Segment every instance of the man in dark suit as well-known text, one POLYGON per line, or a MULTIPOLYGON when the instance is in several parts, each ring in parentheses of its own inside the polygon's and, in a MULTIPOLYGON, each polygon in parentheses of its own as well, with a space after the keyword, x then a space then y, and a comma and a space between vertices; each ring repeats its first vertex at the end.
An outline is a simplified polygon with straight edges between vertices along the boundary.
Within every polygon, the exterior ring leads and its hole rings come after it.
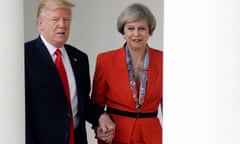
POLYGON ((89 64, 87 55, 79 50, 70 45, 65 44, 69 36, 71 20, 71 9, 74 5, 71 3, 64 0, 43 0, 39 6, 37 16, 37 26, 40 34, 38 38, 34 40, 25 43, 25 76, 26 98, 26 144, 87 144, 87 137, 85 124, 85 120, 101 128, 103 133, 109 136, 103 140, 110 143, 114 135, 115 125, 107 114, 101 109, 90 101, 89 97, 90 87, 89 64), (65 89, 65 86, 60 73, 55 65, 57 57, 55 54, 57 50, 60 50, 60 58, 64 68, 65 72, 68 90, 65 89))

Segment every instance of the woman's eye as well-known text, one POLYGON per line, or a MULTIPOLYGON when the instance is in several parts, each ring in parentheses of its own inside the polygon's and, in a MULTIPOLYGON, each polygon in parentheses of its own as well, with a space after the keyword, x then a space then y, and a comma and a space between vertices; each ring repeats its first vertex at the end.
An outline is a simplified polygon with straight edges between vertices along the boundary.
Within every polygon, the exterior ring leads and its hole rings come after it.
POLYGON ((143 27, 140 27, 139 30, 145 30, 147 28, 143 27))
POLYGON ((128 30, 132 30, 131 31, 135 29, 132 27, 128 27, 128 30))

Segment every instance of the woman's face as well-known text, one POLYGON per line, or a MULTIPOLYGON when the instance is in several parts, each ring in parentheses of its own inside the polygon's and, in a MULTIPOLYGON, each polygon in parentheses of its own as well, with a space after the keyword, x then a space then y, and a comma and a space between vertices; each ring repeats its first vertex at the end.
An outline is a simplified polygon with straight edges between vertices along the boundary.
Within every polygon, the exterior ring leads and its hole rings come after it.
POLYGON ((141 49, 145 49, 148 40, 150 36, 149 28, 147 24, 146 20, 143 19, 141 20, 131 22, 127 22, 124 27, 124 36, 127 43, 130 49, 131 48, 133 50, 141 49))

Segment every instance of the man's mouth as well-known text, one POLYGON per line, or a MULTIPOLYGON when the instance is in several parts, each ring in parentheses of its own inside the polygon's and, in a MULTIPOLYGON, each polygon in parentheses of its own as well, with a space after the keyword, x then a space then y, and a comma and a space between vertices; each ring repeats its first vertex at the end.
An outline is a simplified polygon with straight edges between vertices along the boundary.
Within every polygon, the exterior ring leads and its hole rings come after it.
POLYGON ((65 35, 65 32, 59 32, 56 34, 65 35))

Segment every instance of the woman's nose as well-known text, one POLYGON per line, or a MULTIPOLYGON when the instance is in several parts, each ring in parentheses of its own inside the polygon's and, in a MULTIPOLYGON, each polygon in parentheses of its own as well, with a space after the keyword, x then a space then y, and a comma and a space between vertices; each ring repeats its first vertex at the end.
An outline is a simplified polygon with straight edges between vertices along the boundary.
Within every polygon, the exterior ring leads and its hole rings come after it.
POLYGON ((134 33, 135 36, 139 35, 139 32, 137 28, 136 30, 135 28, 134 33))

